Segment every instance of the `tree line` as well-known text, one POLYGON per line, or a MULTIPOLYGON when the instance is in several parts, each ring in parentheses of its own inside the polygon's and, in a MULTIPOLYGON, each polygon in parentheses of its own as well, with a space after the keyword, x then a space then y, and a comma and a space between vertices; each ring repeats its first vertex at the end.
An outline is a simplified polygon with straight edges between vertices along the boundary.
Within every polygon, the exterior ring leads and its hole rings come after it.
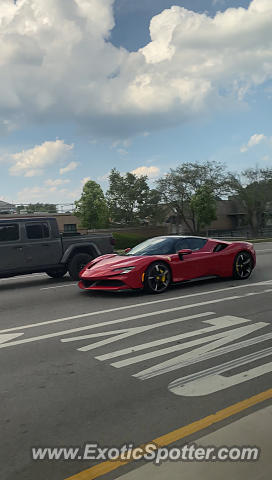
POLYGON ((90 180, 84 185, 81 197, 76 203, 75 212, 80 218, 82 227, 87 228, 105 228, 111 223, 129 225, 147 222, 153 224, 164 222, 166 214, 175 216, 177 223, 183 222, 191 233, 198 233, 211 224, 216 218, 217 201, 233 196, 239 202, 246 215, 246 222, 255 233, 265 225, 266 217, 272 214, 272 168, 255 168, 247 169, 240 174, 227 171, 225 165, 219 162, 207 161, 200 163, 185 162, 157 180, 154 187, 149 186, 147 176, 137 176, 130 172, 122 174, 115 168, 111 170, 109 177, 109 188, 105 194, 97 182, 90 180))

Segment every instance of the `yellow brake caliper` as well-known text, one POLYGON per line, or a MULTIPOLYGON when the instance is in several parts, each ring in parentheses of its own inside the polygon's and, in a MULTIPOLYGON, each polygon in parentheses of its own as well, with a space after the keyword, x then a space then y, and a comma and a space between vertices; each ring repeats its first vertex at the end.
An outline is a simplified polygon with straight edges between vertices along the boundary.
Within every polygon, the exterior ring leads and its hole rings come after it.
MULTIPOLYGON (((165 274, 161 277, 161 280, 164 284, 166 279, 166 278, 165 274)), ((159 272, 163 274, 163 270, 159 270, 161 271, 159 272)))

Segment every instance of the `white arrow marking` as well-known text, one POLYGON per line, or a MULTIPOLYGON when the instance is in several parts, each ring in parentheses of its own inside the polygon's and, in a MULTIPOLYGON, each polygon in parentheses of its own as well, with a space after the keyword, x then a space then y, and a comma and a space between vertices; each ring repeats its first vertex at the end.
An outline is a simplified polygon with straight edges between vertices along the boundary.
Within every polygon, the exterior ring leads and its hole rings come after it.
POLYGON ((24 333, 19 333, 15 334, 4 334, 0 335, 0 344, 2 344, 8 342, 8 341, 18 337, 24 335, 24 333))
POLYGON ((179 378, 169 384, 168 388, 171 393, 182 396, 202 396, 217 392, 222 390, 245 382, 263 375, 272 371, 272 362, 260 365, 250 370, 241 372, 230 376, 222 376, 221 374, 229 371, 240 366, 245 365, 259 359, 272 355, 272 347, 232 360, 223 364, 200 371, 182 378, 179 378))

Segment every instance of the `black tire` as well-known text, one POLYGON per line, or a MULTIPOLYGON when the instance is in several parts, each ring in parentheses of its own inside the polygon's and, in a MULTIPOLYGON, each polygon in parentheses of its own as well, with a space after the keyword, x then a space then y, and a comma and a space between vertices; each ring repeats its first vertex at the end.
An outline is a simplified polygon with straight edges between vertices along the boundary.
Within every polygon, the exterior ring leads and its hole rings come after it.
POLYGON ((251 274, 253 269, 253 260, 252 256, 249 252, 245 251, 241 251, 236 255, 233 266, 233 278, 235 279, 244 280, 250 277, 251 274))
POLYGON ((151 264, 147 269, 145 273, 144 284, 144 290, 150 293, 158 294, 163 292, 167 289, 171 282, 171 272, 170 268, 167 264, 163 262, 158 261, 151 264))
POLYGON ((46 273, 49 277, 54 278, 61 278, 67 273, 67 269, 60 269, 58 270, 50 270, 46 271, 46 273))
POLYGON ((86 264, 90 262, 93 258, 92 256, 86 253, 79 253, 74 255, 71 259, 68 264, 68 268, 69 274, 73 281, 74 280, 78 280, 80 271, 83 269, 86 264))

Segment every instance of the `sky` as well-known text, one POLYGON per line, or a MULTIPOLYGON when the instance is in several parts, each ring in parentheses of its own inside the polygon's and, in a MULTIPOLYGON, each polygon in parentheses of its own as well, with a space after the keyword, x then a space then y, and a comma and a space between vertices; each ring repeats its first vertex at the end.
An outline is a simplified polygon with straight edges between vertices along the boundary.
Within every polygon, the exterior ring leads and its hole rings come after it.
POLYGON ((81 0, 0 0, 0 199, 15 203, 47 202, 69 204, 79 198, 84 184, 89 179, 97 181, 106 192, 109 172, 114 167, 123 173, 130 171, 138 175, 147 175, 151 186, 155 185, 156 179, 184 162, 214 160, 223 162, 229 170, 240 172, 249 167, 272 167, 272 0, 81 0))

